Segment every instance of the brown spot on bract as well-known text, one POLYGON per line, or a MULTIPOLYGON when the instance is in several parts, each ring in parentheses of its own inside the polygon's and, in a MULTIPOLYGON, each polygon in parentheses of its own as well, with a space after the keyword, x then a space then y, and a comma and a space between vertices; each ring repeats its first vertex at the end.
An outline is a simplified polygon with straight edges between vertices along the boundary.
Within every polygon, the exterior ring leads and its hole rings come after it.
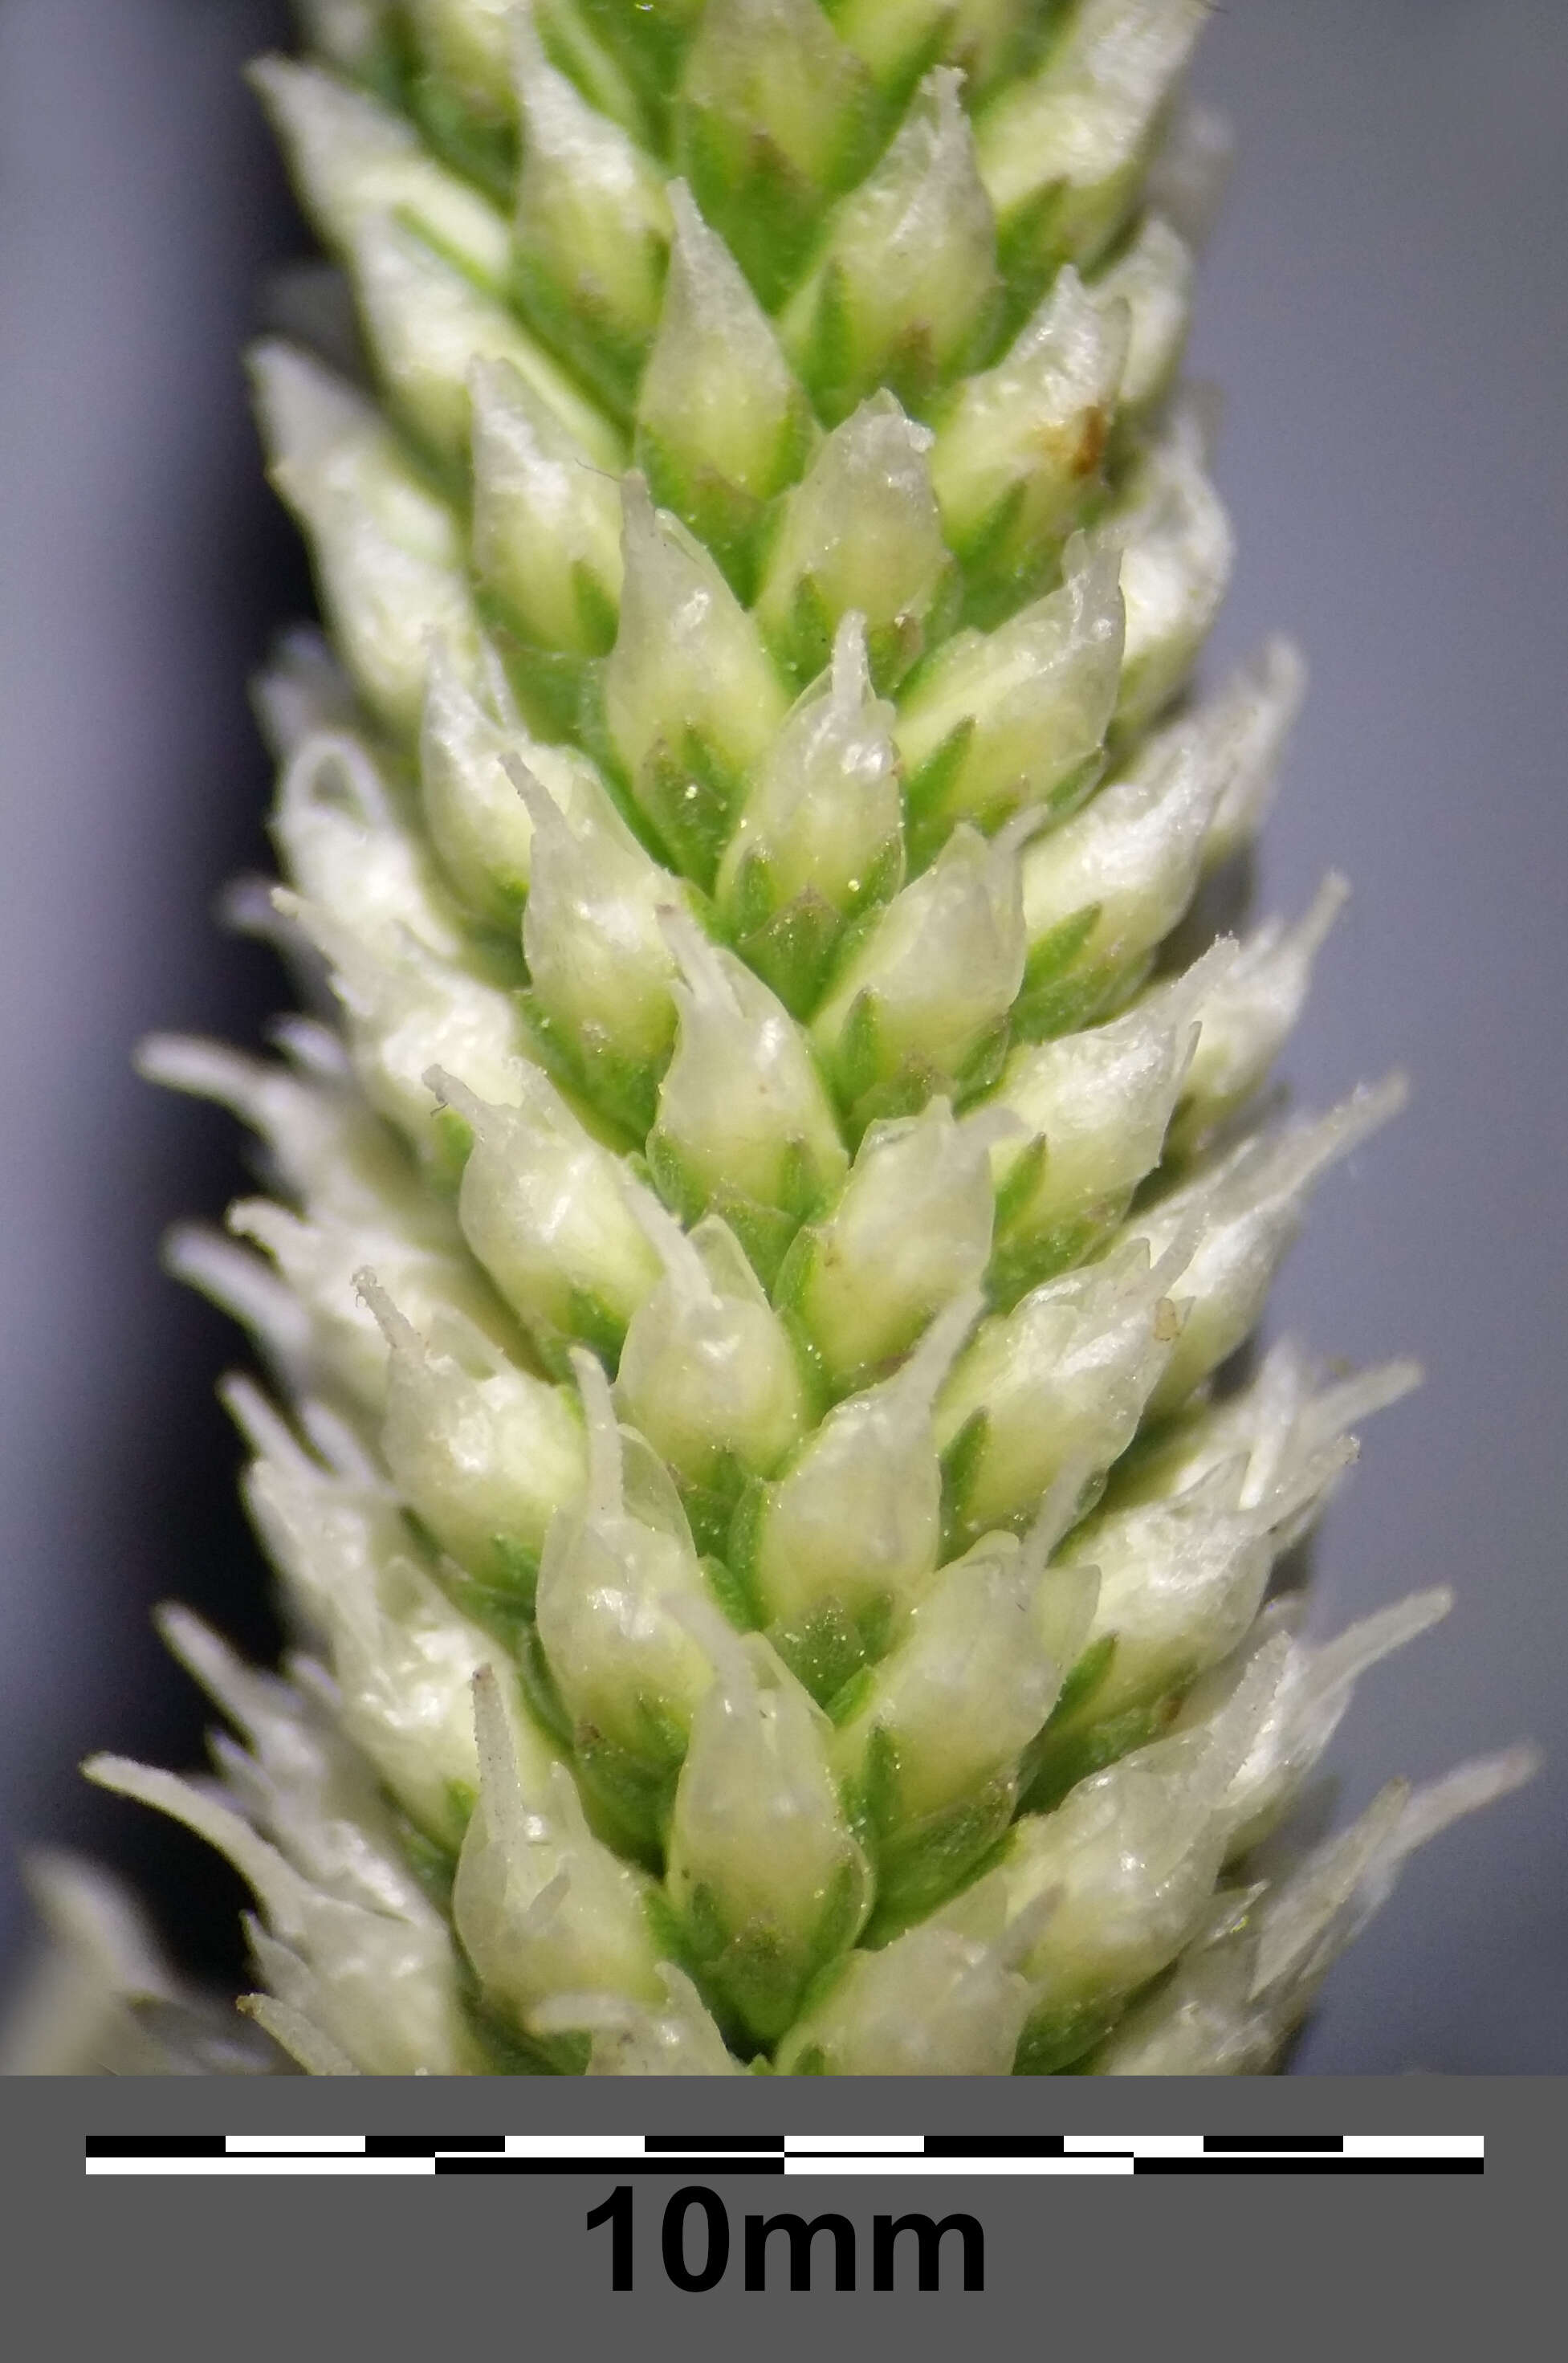
POLYGON ((1072 465, 1073 473, 1081 478, 1086 477, 1096 471, 1105 452, 1109 432, 1109 415, 1104 406, 1096 406, 1084 414, 1072 465))

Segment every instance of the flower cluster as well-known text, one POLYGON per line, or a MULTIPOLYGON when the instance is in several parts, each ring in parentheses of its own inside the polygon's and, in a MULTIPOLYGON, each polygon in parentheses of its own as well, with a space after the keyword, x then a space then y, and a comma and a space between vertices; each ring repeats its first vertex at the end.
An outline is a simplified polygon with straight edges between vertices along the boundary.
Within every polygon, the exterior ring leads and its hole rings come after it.
MULTIPOLYGON (((1201 0, 309 0, 310 55, 254 69, 333 272, 312 297, 358 369, 271 338, 251 364, 273 481, 308 537, 331 643, 288 641, 261 691, 281 762, 273 925, 318 1010, 281 1027, 276 1064, 185 1039, 148 1045, 146 1071, 231 1105, 261 1137, 271 1192, 174 1240, 174 1265, 249 1326, 284 1404, 233 1381, 250 1510, 276 1566, 295 1645, 280 1677, 255 1673, 179 1611, 166 1636, 233 1728, 200 1781, 98 1758, 92 1775, 201 1831, 254 1889, 252 2017, 315 2072, 1227 2073, 1267 2066, 1413 1845, 1529 1769, 1513 1754, 1416 1793, 1392 1787, 1348 1830, 1284 1869, 1256 1865, 1369 1667, 1448 1605, 1428 1592, 1318 1644, 1277 1577, 1354 1458, 1353 1426, 1413 1382, 1408 1365, 1331 1379, 1292 1343, 1230 1380, 1316 1181, 1399 1105, 1398 1078, 1288 1122, 1259 1096, 1346 890, 1332 878, 1303 916, 1217 941, 1197 898, 1259 827, 1302 682, 1286 647, 1204 696, 1191 681, 1232 556, 1181 358, 1194 268, 1224 143, 1182 90, 1201 0)), ((99 1928, 102 1911, 55 1879, 56 1914, 99 1928)))

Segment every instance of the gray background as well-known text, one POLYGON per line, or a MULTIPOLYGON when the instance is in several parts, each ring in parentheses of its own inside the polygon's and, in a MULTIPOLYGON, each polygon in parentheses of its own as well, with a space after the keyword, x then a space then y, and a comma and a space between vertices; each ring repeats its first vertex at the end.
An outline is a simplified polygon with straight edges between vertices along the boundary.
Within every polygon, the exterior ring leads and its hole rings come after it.
MULTIPOLYGON (((1334 1753, 1349 1809, 1396 1770, 1423 1774, 1528 1732, 1551 1750, 1534 1789, 1439 1842, 1338 1973, 1298 2064, 1322 2071, 1565 2069, 1564 1470, 1557 1378, 1563 1335, 1561 905, 1568 836, 1561 778, 1568 471, 1562 432, 1568 337, 1568 29, 1554 0, 1233 0, 1210 32, 1198 81, 1237 120, 1241 161, 1207 272, 1193 361, 1227 398, 1218 471, 1241 540, 1221 658, 1283 627, 1307 646, 1314 685, 1263 862, 1264 902, 1297 910, 1330 863, 1355 883, 1289 1071, 1311 1103, 1399 1061, 1418 1085, 1412 1113, 1328 1186, 1277 1295, 1275 1319, 1355 1359, 1415 1350, 1432 1373, 1425 1392, 1379 1422, 1318 1559, 1321 1630, 1418 1584, 1451 1580, 1462 1598, 1449 1625, 1369 1681, 1334 1753)), ((268 0, 11 0, 0 8, 0 506, 6 539, 0 649, 0 786, 6 837, 0 1013, 6 1106, 0 1207, 0 1788, 7 1833, 92 1843, 172 1892, 201 1892, 180 1932, 213 1964, 225 1958, 235 1892, 180 1835, 81 1790, 71 1767, 93 1745, 192 1761, 201 1717, 146 1633, 149 1603, 174 1592, 262 1647, 270 1629, 231 1492, 235 1456, 209 1393, 235 1343, 224 1324, 158 1278, 156 1235, 174 1214, 217 1208, 244 1175, 224 1123, 146 1091, 127 1071, 130 1043, 153 1023, 250 1034, 281 993, 265 958, 215 933, 206 906, 224 875, 258 859, 265 782, 242 688, 272 626, 305 600, 299 560, 260 486, 236 361, 263 270, 301 245, 237 65, 284 28, 268 0)), ((16 1932, 21 1907, 7 1859, 0 1935, 16 1932)))

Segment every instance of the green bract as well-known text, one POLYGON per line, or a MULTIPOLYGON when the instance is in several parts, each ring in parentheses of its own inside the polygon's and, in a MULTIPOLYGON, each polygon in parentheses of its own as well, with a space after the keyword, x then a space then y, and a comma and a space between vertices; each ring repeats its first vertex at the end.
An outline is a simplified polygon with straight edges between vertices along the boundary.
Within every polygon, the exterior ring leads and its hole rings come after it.
POLYGON ((1375 1805, 1351 1832, 1266 1879, 1247 1864, 1326 1746, 1360 1670, 1447 1605, 1429 1593, 1317 1647, 1270 1581, 1353 1457, 1350 1425, 1411 1382, 1405 1366, 1329 1385, 1292 1345, 1225 1387, 1316 1178, 1396 1106, 1396 1081, 1311 1122, 1277 1122, 1258 1097, 1345 890, 1333 879, 1304 918, 1218 943, 1194 906, 1204 880, 1253 836, 1300 688, 1288 649, 1208 695, 1191 673, 1227 581, 1231 540, 1178 379, 1207 143, 1189 138, 1181 83, 1204 0, 309 0, 307 56, 255 69, 307 209, 358 305, 365 382, 275 339, 252 362, 273 480, 308 536, 335 661, 295 638, 261 694, 281 753, 279 923, 330 980, 341 1023, 294 1023, 275 1067, 189 1041, 150 1045, 149 1071, 232 1104, 262 1135, 276 1193, 176 1243, 177 1266, 250 1326, 286 1409, 236 1383, 250 1499, 300 1641, 284 1679, 253 1675, 183 1614, 168 1636, 240 1735, 219 1742, 217 1788, 98 1758, 95 1777, 181 1816, 230 1855, 257 1894, 255 2018, 318 2072, 1187 2072, 1265 2067, 1413 1843, 1527 1769, 1518 1754, 1375 1805))

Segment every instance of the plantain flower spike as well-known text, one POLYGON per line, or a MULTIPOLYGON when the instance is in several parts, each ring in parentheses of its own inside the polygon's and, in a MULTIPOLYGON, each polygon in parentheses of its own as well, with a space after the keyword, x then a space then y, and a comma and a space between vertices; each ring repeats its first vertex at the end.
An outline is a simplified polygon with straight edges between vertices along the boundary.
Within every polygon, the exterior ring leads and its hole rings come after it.
POLYGON ((1200 662, 1233 562, 1205 400, 1182 379, 1195 272, 1229 151, 1226 128, 1183 93, 1207 0, 308 0, 304 55, 253 69, 307 213, 359 314, 355 374, 276 335, 250 356, 269 471, 308 541, 327 636, 287 635, 258 693, 279 765, 276 890, 250 883, 236 909, 286 949, 316 998, 265 1059, 160 1035, 143 1071, 233 1109, 256 1135, 261 1178, 221 1230, 182 1226, 168 1264, 241 1320, 270 1377, 225 1388, 249 1446, 244 1497, 279 1573, 291 1653, 262 1674, 179 1610, 163 1629, 227 1726, 197 1780, 95 1758, 92 1777, 199 1830, 250 1884, 252 1987, 239 2018, 193 1999, 116 1892, 83 1869, 39 1868, 59 1983, 6 2053, 36 2065, 175 2072, 720 2074, 1251 2073, 1270 2068, 1412 1848, 1529 1775, 1517 1747, 1298 1845, 1296 1805, 1364 1677, 1447 1609, 1430 1582, 1326 1638, 1282 1567, 1345 1487, 1367 1421, 1417 1382, 1407 1360, 1350 1372, 1288 1338, 1240 1363, 1316 1182, 1399 1107, 1399 1077, 1304 1118, 1272 1082, 1348 890, 1339 876, 1258 925, 1241 892, 1304 686, 1284 640, 1216 684, 1200 662))

